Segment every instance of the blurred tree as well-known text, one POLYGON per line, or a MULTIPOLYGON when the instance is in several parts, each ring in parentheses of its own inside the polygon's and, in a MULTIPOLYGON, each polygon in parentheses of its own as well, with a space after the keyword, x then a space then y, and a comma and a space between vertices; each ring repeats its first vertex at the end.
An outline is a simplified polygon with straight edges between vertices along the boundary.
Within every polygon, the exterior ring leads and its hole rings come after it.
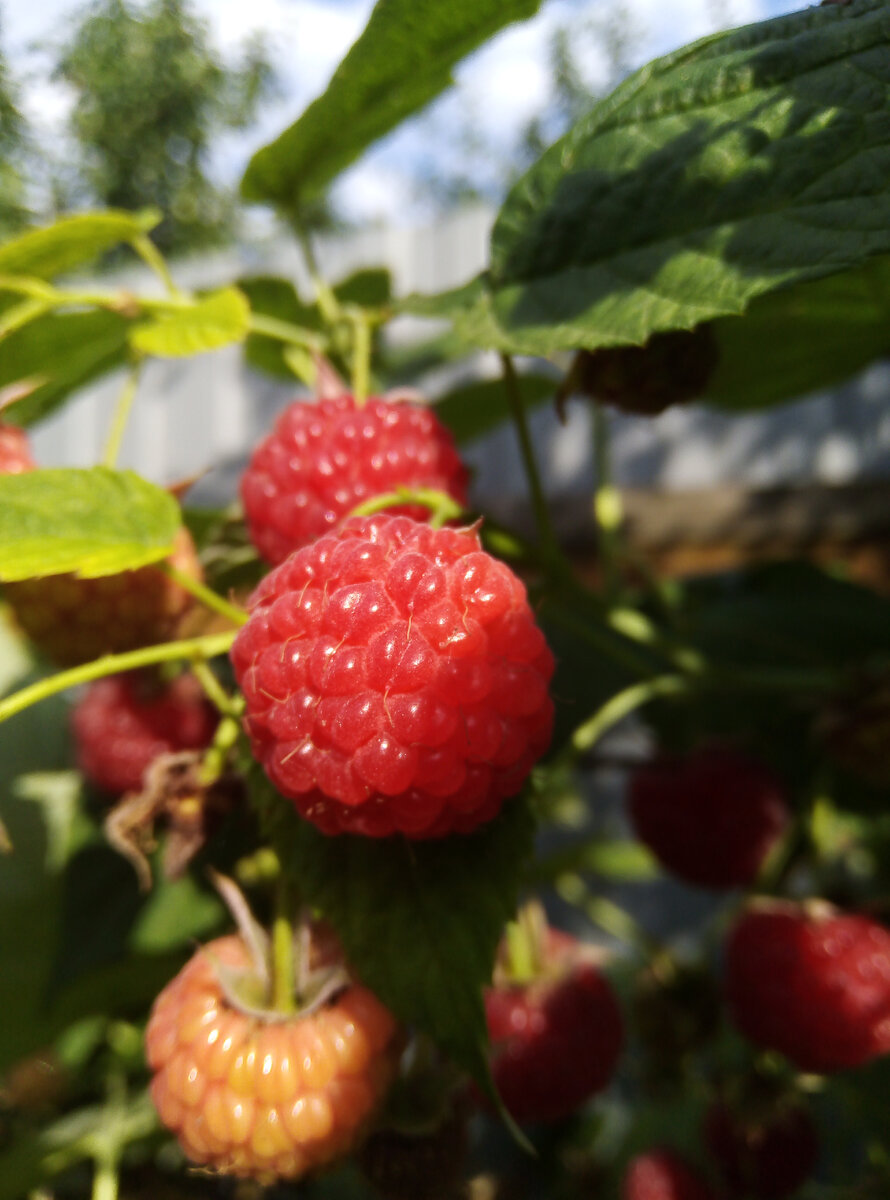
POLYGON ((153 0, 139 5, 132 0, 98 0, 83 10, 58 58, 53 77, 67 82, 76 92, 70 127, 81 152, 73 178, 57 177, 55 201, 62 208, 86 201, 132 210, 147 206, 159 207, 165 217, 152 235, 163 251, 172 253, 218 244, 231 235, 236 217, 236 203, 232 194, 214 184, 208 174, 209 152, 223 129, 244 129, 255 116, 259 104, 278 89, 265 40, 259 35, 243 43, 238 62, 225 62, 213 47, 205 24, 192 10, 187 0, 153 0))
MULTIPOLYGON (((5 238, 25 224, 28 214, 25 202, 25 188, 22 170, 22 159, 27 147, 27 137, 24 119, 17 106, 17 88, 0 45, 0 238, 5 238)), ((0 11, 0 33, 2 33, 2 11, 0 11)))

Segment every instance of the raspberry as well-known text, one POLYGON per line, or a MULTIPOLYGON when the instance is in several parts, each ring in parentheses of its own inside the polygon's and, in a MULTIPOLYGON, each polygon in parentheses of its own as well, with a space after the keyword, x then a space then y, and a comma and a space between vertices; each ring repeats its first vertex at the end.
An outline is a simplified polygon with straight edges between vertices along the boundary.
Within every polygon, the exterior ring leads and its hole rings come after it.
POLYGON ((717 890, 752 883, 765 858, 787 824, 788 811, 780 782, 763 766, 728 748, 711 747, 697 750, 683 759, 663 758, 637 769, 629 784, 629 811, 636 833, 666 868, 688 883, 717 890))
MULTIPOLYGON (((451 435, 428 408, 371 396, 361 407, 349 393, 313 404, 298 401, 290 405, 279 417, 271 434, 255 448, 240 485, 251 540, 270 563, 279 564, 293 551, 332 529, 363 501, 399 487, 428 488, 446 492, 463 506, 466 498, 467 473, 456 452, 451 435)), ((428 513, 414 505, 393 510, 422 520, 428 513)))
POLYGON ((668 1149, 655 1149, 635 1157, 629 1165, 622 1185, 622 1200, 716 1200, 714 1192, 676 1153, 668 1149))
POLYGON ((506 566, 482 551, 475 530, 432 529, 406 517, 379 516, 354 519, 293 555, 264 579, 250 601, 251 615, 232 646, 232 662, 246 701, 245 723, 255 754, 275 787, 324 832, 384 836, 397 832, 423 838, 470 831, 495 816, 505 798, 515 795, 550 740, 554 707, 547 691, 554 660, 528 606, 524 585, 506 566))
POLYGON ((150 1093, 162 1123, 173 1132, 192 1162, 266 1183, 279 1179, 294 1179, 349 1152, 372 1116, 395 1069, 395 1020, 363 986, 351 984, 315 1012, 286 1018, 246 1014, 226 999, 218 977, 222 971, 243 972, 252 960, 240 936, 218 938, 197 953, 156 999, 146 1031, 146 1056, 153 1075, 150 1093))
POLYGON ((803 1071, 824 1073, 854 1067, 890 1051, 890 931, 865 916, 842 914, 824 904, 817 913, 797 904, 776 901, 759 904, 742 914, 731 931, 726 950, 726 993, 733 1018, 740 1031, 760 1046, 782 1052, 803 1071))
POLYGON ((141 788, 144 771, 158 755, 205 747, 210 744, 217 721, 215 711, 207 702, 198 681, 192 675, 182 674, 165 686, 151 677, 131 673, 103 678, 92 683, 74 708, 72 721, 78 764, 86 777, 99 789, 115 795, 141 788))
MULTIPOLYGON (((61 666, 72 666, 94 660, 104 654, 122 652, 169 639, 192 602, 191 595, 155 566, 94 578, 80 578, 68 573, 7 583, 3 589, 20 626, 40 650, 61 666)), ((201 572, 192 540, 186 528, 180 528, 169 563, 187 575, 199 580, 201 572)))
POLYGON ((807 1110, 797 1105, 783 1107, 766 1119, 748 1120, 735 1115, 723 1103, 714 1103, 705 1115, 704 1138, 719 1166, 730 1196, 756 1195, 761 1200, 778 1200, 794 1193, 813 1171, 818 1153, 816 1134, 807 1110))
POLYGON ((23 429, 10 425, 0 424, 0 474, 14 474, 23 473, 34 469, 36 465, 32 457, 27 435, 23 429))
POLYGON ((548 929, 543 940, 543 962, 539 977, 527 983, 496 985, 485 992, 486 1017, 492 1045, 491 1068, 496 1087, 507 1109, 517 1122, 554 1121, 570 1115, 609 1083, 623 1047, 623 1020, 611 986, 590 959, 583 945, 564 933, 548 929))

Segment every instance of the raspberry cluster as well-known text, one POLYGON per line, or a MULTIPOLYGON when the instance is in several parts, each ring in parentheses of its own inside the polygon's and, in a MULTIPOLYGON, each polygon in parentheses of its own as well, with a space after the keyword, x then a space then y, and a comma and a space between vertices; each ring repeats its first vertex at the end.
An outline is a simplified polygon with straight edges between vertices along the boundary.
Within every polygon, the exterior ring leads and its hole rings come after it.
POLYGON ((92 683, 78 702, 72 714, 72 725, 78 764, 85 776, 99 789, 114 795, 140 789, 145 769, 160 755, 209 746, 219 715, 208 703, 197 680, 191 674, 183 674, 166 684, 153 677, 132 673, 102 678, 92 683))
POLYGON ((285 1018, 250 1014, 233 1005, 224 995, 219 973, 248 971, 252 959, 242 938, 230 935, 200 949, 155 1001, 146 1032, 146 1056, 153 1075, 150 1093, 162 1123, 173 1131, 190 1160, 221 1172, 269 1183, 277 1179, 296 1179, 350 1151, 377 1107, 394 1073, 397 1047, 395 1022, 388 1012, 365 988, 353 983, 312 1013, 285 1018))
MULTIPOLYGON (((371 396, 360 407, 351 393, 312 404, 296 401, 280 415, 272 432, 256 447, 241 482, 241 494, 252 542, 270 563, 279 564, 292 552, 333 528, 363 501, 399 488, 427 488, 445 492, 463 506, 466 500, 467 472, 456 452, 451 434, 427 407, 371 396)), ((391 511, 424 519, 426 511, 407 504, 391 511)))
POLYGON ((622 1185, 622 1200, 716 1200, 715 1193, 681 1157, 670 1149, 658 1148, 636 1156, 628 1166, 622 1185))
POLYGON ((15 426, 0 423, 0 474, 17 474, 26 472, 34 469, 36 465, 32 455, 27 434, 23 429, 15 426))
POLYGON ((475 530, 432 529, 407 517, 379 516, 353 519, 293 555, 264 579, 250 601, 251 616, 233 645, 231 659, 246 702, 245 724, 255 753, 273 784, 324 832, 429 837, 471 830, 495 816, 505 798, 515 795, 549 742, 554 709, 548 691, 554 661, 529 607, 524 586, 508 567, 483 551, 475 530))

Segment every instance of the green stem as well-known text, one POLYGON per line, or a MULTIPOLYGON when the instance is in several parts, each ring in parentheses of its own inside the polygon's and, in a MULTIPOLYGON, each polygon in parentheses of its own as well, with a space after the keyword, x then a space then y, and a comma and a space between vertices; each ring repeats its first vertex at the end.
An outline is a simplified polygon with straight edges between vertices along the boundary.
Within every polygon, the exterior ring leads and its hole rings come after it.
POLYGON ((91 1200, 117 1200, 119 1184, 117 1160, 108 1158, 96 1159, 94 1170, 91 1200))
POLYGON ((167 561, 158 564, 159 568, 171 579, 208 608, 218 613, 240 627, 249 620, 249 614, 244 610, 232 604, 197 580, 175 567, 167 561))
POLYGON ((81 684, 110 675, 170 661, 198 661, 212 658, 227 652, 235 639, 236 631, 165 643, 119 654, 107 656, 37 681, 0 701, 0 723, 45 698, 81 684))
POLYGON ((613 696, 584 723, 576 729, 572 737, 571 744, 575 752, 582 753, 591 749, 609 729, 636 710, 654 699, 688 694, 694 685, 685 675, 660 675, 630 686, 613 696))
POLYGON ((353 391, 357 407, 363 406, 368 395, 370 386, 370 365, 372 346, 370 326, 360 309, 352 318, 354 333, 354 343, 352 365, 352 379, 353 391))
POLYGON ((599 557, 602 569, 605 596, 611 601, 617 596, 620 586, 619 555, 619 530, 623 517, 621 498, 612 481, 611 445, 608 415, 600 404, 594 402, 594 449, 596 480, 593 502, 593 513, 597 525, 599 557))
POLYGON ((511 356, 501 352, 500 357, 502 365, 506 394, 518 440, 531 495, 542 552, 551 565, 563 565, 563 557, 552 524, 549 509, 541 481, 521 393, 518 377, 511 356))
POLYGON ((110 430, 103 458, 103 462, 106 467, 113 468, 116 464, 126 426, 139 383, 141 368, 141 363, 136 363, 129 370, 126 381, 117 400, 110 430))
POLYGON ((430 526, 438 529, 448 521, 458 519, 463 513, 463 508, 446 493, 433 489, 424 489, 398 488, 391 492, 370 498, 351 510, 349 516, 368 516, 396 507, 415 505, 428 508, 431 512, 430 526))
POLYGON ((132 248, 152 271, 156 274, 163 284, 167 292, 172 296, 177 296, 181 294, 172 277, 165 259, 147 234, 140 234, 131 240, 132 248))
POLYGON ((286 878, 282 876, 278 882, 276 911, 272 931, 272 1006, 276 1012, 287 1015, 296 1012, 297 999, 295 995, 294 931, 292 918, 291 891, 286 878))
POLYGON ((249 320, 249 332, 301 347, 321 352, 327 341, 315 333, 286 321, 256 313, 251 313, 249 320))
POLYGON ((316 300, 323 319, 327 325, 335 325, 341 320, 342 314, 340 305, 334 292, 324 278, 319 266, 310 234, 300 220, 294 217, 293 225, 303 255, 307 270, 316 293, 316 300))
POLYGON ((225 692, 216 676, 205 661, 199 660, 191 663, 191 670, 198 680, 208 698, 223 715, 233 715, 236 707, 233 699, 225 692))
MULTIPOLYGON (((201 782, 205 787, 213 784, 224 772, 230 751, 236 744, 241 732, 240 715, 240 706, 233 700, 229 700, 229 710, 218 725, 213 741, 206 752, 201 766, 200 775, 201 782)), ((202 666, 207 670, 206 665, 193 663, 191 668, 197 672, 197 667, 202 666)))
POLYGON ((602 896, 592 894, 579 875, 572 873, 560 877, 556 882, 556 890, 564 900, 583 911, 591 922, 634 950, 647 961, 663 956, 665 952, 661 944, 649 935, 631 915, 615 903, 602 896))

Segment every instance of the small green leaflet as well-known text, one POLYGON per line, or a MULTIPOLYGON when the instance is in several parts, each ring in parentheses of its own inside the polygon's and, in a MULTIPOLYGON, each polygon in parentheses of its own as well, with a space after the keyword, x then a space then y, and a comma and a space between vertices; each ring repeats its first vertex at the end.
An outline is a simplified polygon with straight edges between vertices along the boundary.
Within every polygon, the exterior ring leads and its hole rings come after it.
POLYGON ((890 254, 890 122, 890 24, 885 0, 861 0, 847 7, 813 8, 705 39, 645 66, 597 105, 539 160, 509 194, 492 233, 491 271, 460 291, 407 303, 412 311, 451 316, 465 340, 519 353, 548 354, 560 349, 644 343, 652 333, 745 313, 756 300, 784 288, 855 270, 874 257, 890 254))
POLYGON ((138 568, 166 557, 172 551, 173 541, 181 523, 179 506, 170 494, 132 472, 96 467, 89 469, 36 470, 18 475, 0 475, 0 580, 9 581, 72 572, 85 577, 101 576, 138 568))
MULTIPOLYGON (((435 414, 451 431, 458 444, 463 444, 492 430, 511 416, 504 382, 498 379, 490 380, 475 380, 459 386, 435 402, 435 414)), ((558 381, 542 373, 518 375, 518 383, 526 409, 530 410, 554 398, 558 381)))
POLYGON ((104 212, 88 213, 65 217, 50 226, 29 231, 0 246, 0 275, 29 275, 48 280, 89 262, 116 245, 133 239, 150 231, 160 221, 160 214, 152 209, 135 214, 112 210, 104 212))
POLYGON ((299 119, 273 142, 254 154, 240 186, 246 200, 271 203, 290 212, 298 209, 301 202, 318 195, 333 178, 369 146, 452 84, 451 69, 465 56, 507 24, 534 15, 541 0, 383 0, 378 0, 364 31, 335 72, 324 94, 312 103, 299 119))
POLYGON ((337 930, 355 972, 401 1020, 424 1031, 485 1088, 491 1090, 486 1054, 487 1036, 482 990, 491 980, 496 949, 507 922, 515 916, 520 878, 531 854, 534 824, 524 800, 511 800, 496 820, 474 834, 414 842, 401 837, 375 839, 352 836, 325 837, 306 822, 299 822, 294 841, 292 868, 307 901, 319 908, 337 930))
POLYGON ((191 304, 172 304, 168 307, 158 307, 151 320, 138 324, 132 328, 129 339, 132 347, 138 352, 163 357, 184 357, 216 349, 245 339, 249 330, 250 307, 246 298, 237 287, 227 287, 203 296, 191 304))

